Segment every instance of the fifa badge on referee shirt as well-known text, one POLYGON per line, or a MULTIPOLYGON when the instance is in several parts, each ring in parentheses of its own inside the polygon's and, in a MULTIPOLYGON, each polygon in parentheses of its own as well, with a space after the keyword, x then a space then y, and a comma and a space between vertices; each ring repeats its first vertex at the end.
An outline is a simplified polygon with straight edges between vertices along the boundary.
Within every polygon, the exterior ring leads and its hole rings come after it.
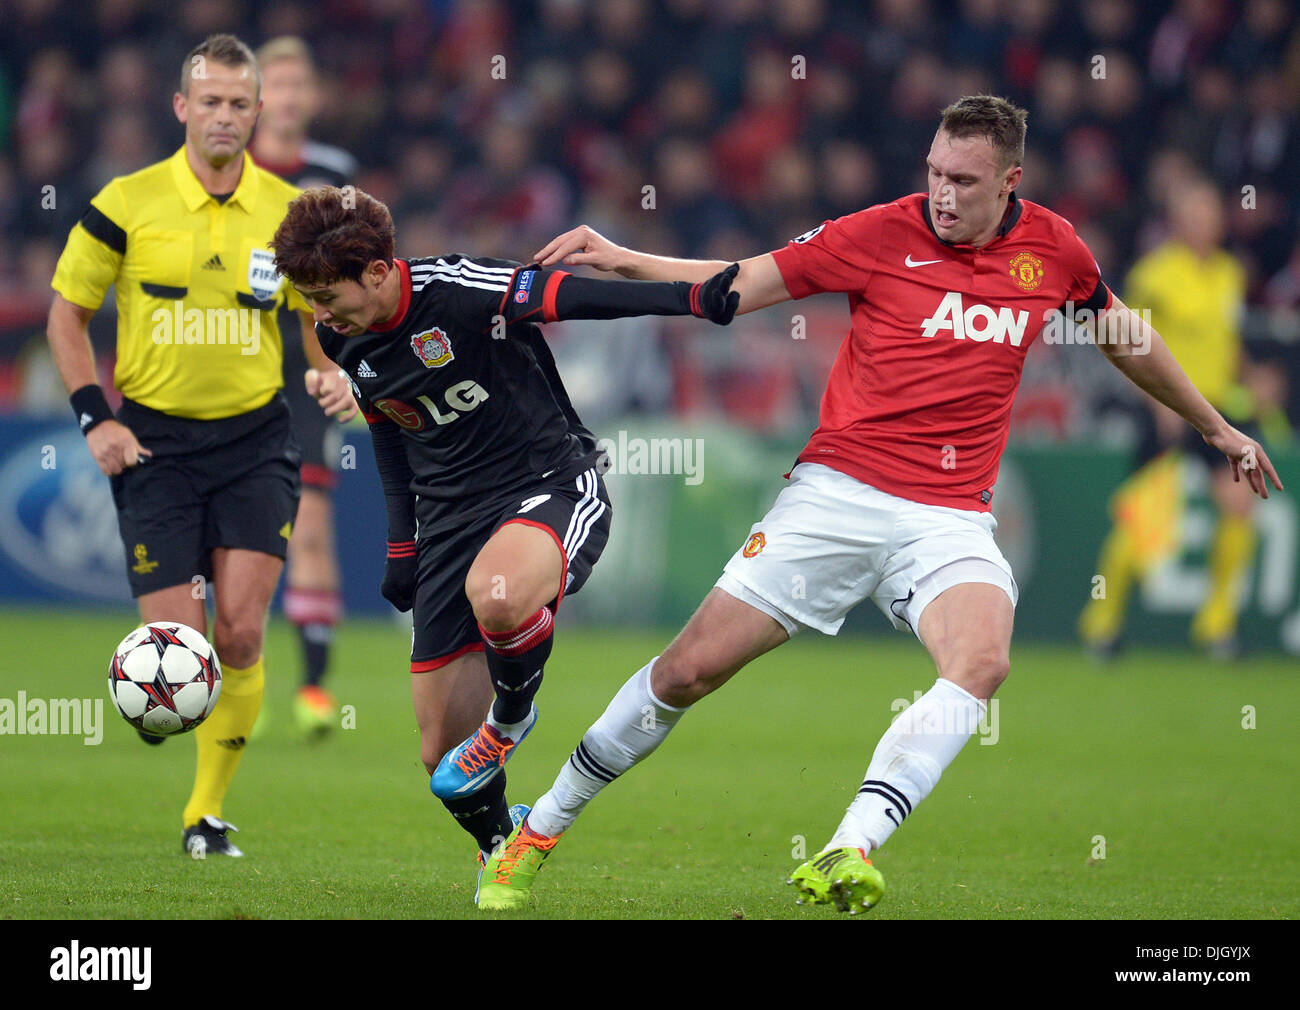
POLYGON ((248 281, 250 290, 255 297, 264 301, 270 299, 280 287, 280 278, 275 269, 272 251, 253 248, 250 252, 248 271, 248 281))

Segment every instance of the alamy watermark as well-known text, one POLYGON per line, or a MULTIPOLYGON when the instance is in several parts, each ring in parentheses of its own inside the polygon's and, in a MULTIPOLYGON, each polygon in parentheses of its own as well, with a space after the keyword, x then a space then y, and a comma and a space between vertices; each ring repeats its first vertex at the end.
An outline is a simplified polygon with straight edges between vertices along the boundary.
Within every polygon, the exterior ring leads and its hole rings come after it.
POLYGON ((148 990, 151 985, 152 948, 135 946, 107 947, 81 944, 73 939, 67 947, 60 946, 51 949, 49 977, 53 981, 113 981, 130 982, 134 991, 148 990))
POLYGON ((1131 346, 1135 355, 1144 355, 1149 352, 1152 329, 1149 309, 1133 310, 1126 312, 1105 312, 1099 320, 1097 312, 1086 307, 1077 307, 1073 301, 1067 301, 1062 308, 1044 313, 1044 325, 1041 331, 1043 341, 1048 344, 1063 344, 1131 346))
MULTIPOLYGON (((912 726, 912 731, 924 734, 955 735, 979 735, 981 745, 995 745, 1000 738, 999 717, 999 700, 995 698, 988 701, 983 715, 972 709, 951 707, 924 719, 920 724, 912 726)), ((896 698, 891 703, 891 711, 895 713, 894 720, 923 697, 923 691, 915 690, 912 699, 896 698)))
POLYGON ((0 735, 63 735, 82 736, 84 745, 93 746, 100 744, 103 738, 103 698, 56 698, 52 699, 28 698, 27 692, 19 690, 16 699, 0 698, 0 735))
POLYGON ((153 329, 151 335, 153 342, 160 346, 226 345, 239 346, 241 355, 255 355, 260 351, 261 310, 254 308, 185 308, 182 301, 175 300, 171 309, 157 307, 152 314, 153 329))
POLYGON ((609 455, 610 467, 608 472, 620 475, 684 475, 686 484, 693 487, 702 483, 704 450, 703 439, 629 437, 627 430, 619 430, 617 439, 600 438, 596 447, 609 455))

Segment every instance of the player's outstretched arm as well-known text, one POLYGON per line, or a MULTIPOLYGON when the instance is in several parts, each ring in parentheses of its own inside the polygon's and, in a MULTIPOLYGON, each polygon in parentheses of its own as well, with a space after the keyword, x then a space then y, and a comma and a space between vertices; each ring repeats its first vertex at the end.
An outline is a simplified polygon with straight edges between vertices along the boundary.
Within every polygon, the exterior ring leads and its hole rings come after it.
MULTIPOLYGON (((547 283, 556 285, 552 311, 542 314, 545 320, 590 319, 612 319, 643 315, 693 315, 723 325, 729 324, 736 313, 741 296, 731 288, 740 268, 734 263, 699 283, 595 279, 568 275, 551 275, 547 283)), ((543 295, 543 310, 553 300, 543 295)))
POLYGON ((1280 491, 1283 486, 1263 447, 1257 442, 1231 426, 1205 398, 1186 375, 1158 333, 1117 297, 1113 297, 1112 307, 1098 314, 1094 334, 1098 347, 1130 381, 1179 414, 1201 433, 1206 442, 1224 454, 1231 464, 1235 481, 1239 481, 1244 470, 1251 489, 1263 498, 1268 498, 1267 479, 1280 491))
POLYGON ((98 382, 93 353, 88 334, 88 324, 96 311, 70 302, 60 294, 55 294, 48 319, 47 335, 56 366, 67 389, 89 448, 97 464, 106 476, 114 476, 148 458, 153 453, 140 445, 133 432, 114 418, 98 382))
MULTIPOLYGON (((726 261, 690 260, 656 256, 619 246, 585 224, 554 238, 533 257, 545 268, 560 264, 570 266, 587 265, 603 271, 613 271, 633 280, 703 282, 726 268, 726 261)), ((740 269, 731 289, 741 294, 737 313, 741 315, 791 298, 772 255, 764 254, 739 261, 740 269)))

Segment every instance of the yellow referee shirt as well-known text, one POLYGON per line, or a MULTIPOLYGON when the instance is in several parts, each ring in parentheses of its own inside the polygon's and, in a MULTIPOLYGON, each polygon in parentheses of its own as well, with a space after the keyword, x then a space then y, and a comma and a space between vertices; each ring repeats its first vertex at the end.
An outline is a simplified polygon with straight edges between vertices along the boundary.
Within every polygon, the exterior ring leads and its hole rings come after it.
POLYGON ((1124 302, 1135 310, 1150 309, 1150 321, 1196 387, 1216 407, 1222 410, 1238 377, 1242 343, 1239 328, 1247 280, 1241 266, 1230 253, 1218 249, 1203 259, 1181 242, 1167 241, 1137 261, 1127 279, 1124 302))
POLYGON ((110 286, 116 284, 118 322, 115 385, 130 400, 176 416, 207 420, 240 415, 266 404, 282 384, 282 345, 276 317, 279 306, 309 312, 306 302, 274 271, 270 240, 299 190, 256 165, 246 151, 239 186, 223 203, 207 193, 189 166, 184 146, 169 159, 111 181, 91 200, 91 207, 71 231, 51 286, 71 303, 98 310, 110 286))

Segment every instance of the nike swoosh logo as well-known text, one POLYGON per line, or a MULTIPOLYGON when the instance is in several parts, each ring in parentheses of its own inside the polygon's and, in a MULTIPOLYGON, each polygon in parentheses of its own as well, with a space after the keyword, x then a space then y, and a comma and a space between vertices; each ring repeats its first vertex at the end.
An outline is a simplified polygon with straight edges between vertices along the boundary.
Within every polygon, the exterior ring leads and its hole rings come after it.
POLYGON ((908 254, 905 260, 905 265, 910 268, 935 264, 943 261, 942 260, 918 261, 913 260, 910 254, 908 254))

